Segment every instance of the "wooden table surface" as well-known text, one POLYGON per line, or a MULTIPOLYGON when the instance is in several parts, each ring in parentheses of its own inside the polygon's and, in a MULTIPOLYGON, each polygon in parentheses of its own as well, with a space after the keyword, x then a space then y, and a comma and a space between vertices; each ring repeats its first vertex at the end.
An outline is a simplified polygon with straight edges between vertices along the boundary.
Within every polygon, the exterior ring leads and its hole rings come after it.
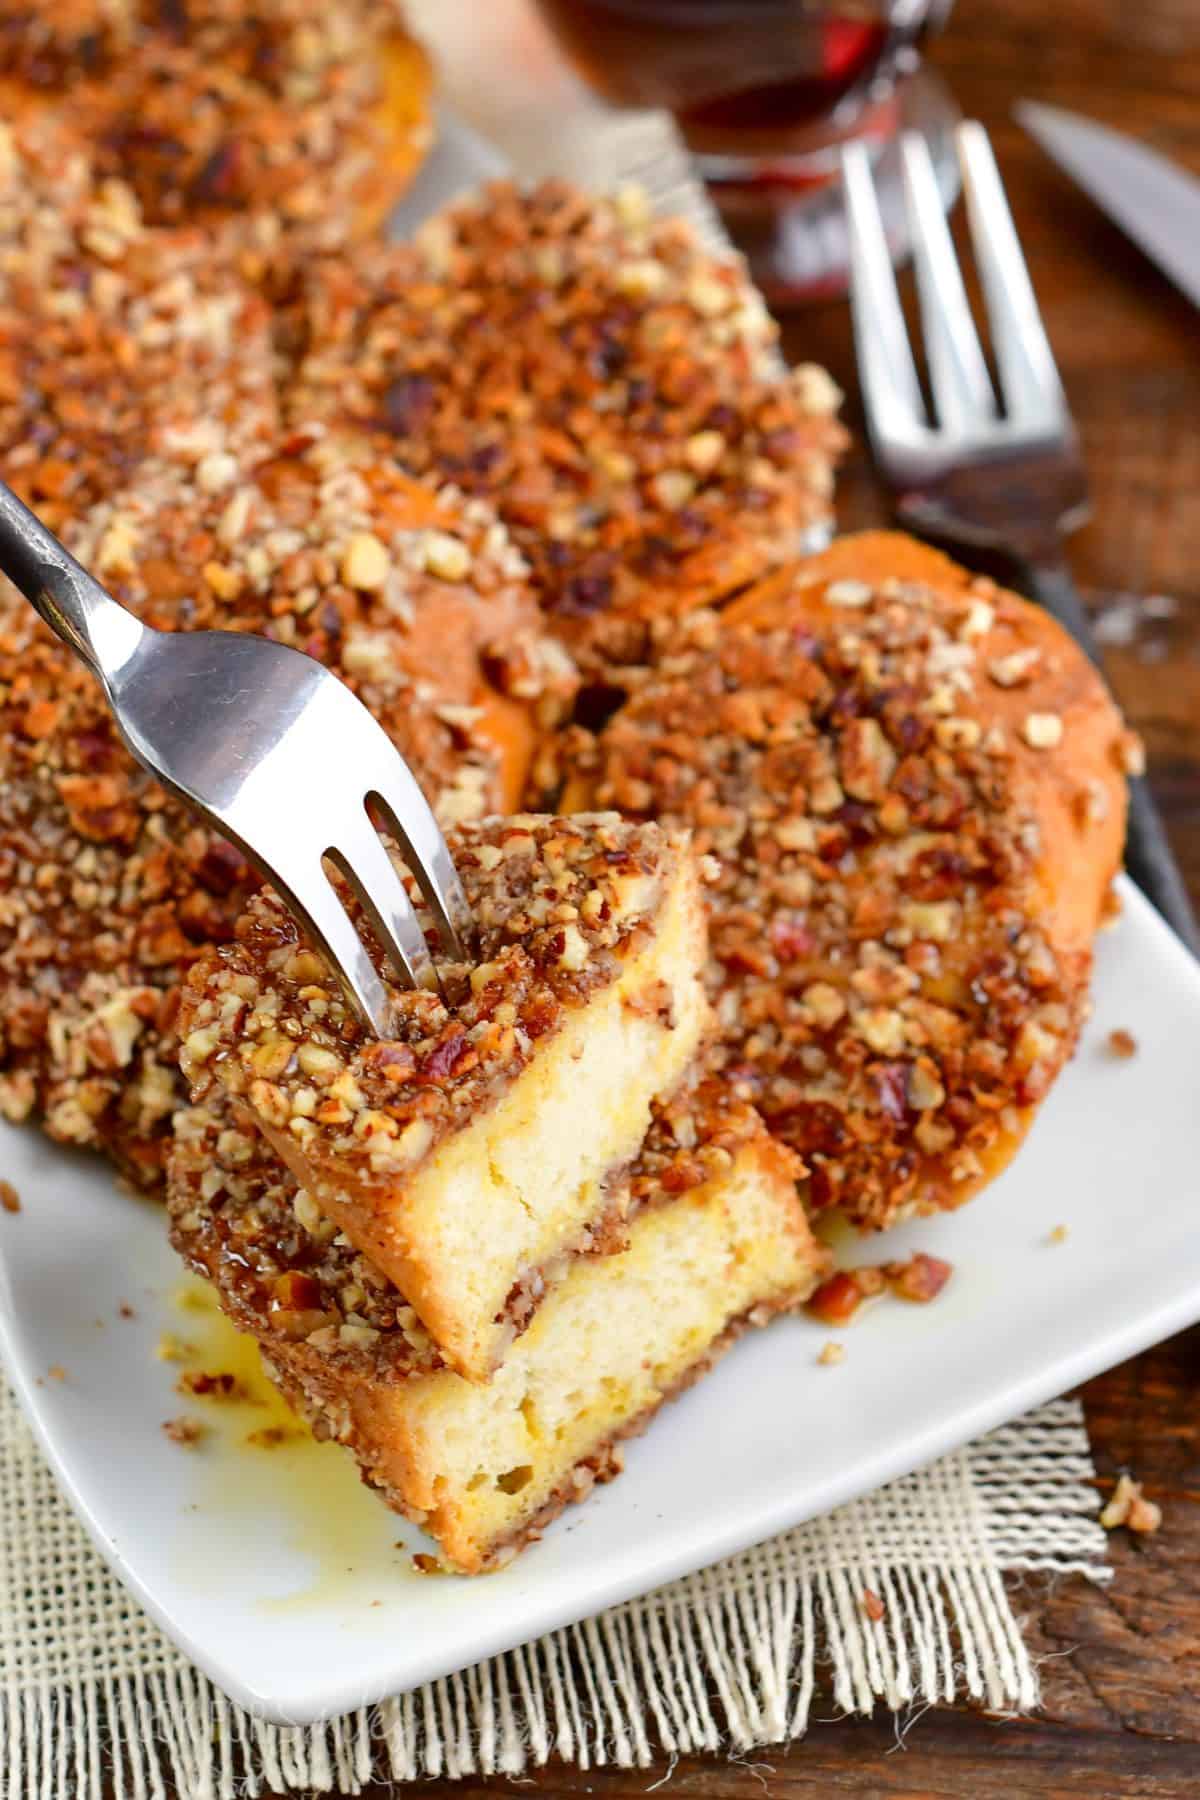
MULTIPOLYGON (((1200 903, 1200 316, 1055 170, 1009 119, 1020 95, 1060 103, 1137 134, 1200 173, 1200 0, 961 0, 935 56, 967 112, 988 125, 1086 450, 1095 498, 1094 520, 1073 543, 1075 571, 1105 635, 1107 672, 1127 715, 1146 738, 1152 782, 1195 898, 1200 903), (1165 596, 1170 605, 1144 607, 1145 596, 1165 596)), ((842 1794, 992 1800, 1086 1794, 1093 1800, 1195 1800, 1200 1794, 1200 1328, 1155 1349, 1089 1384, 1082 1392, 1100 1476, 1130 1468, 1163 1507, 1163 1526, 1154 1538, 1112 1540, 1116 1579, 1103 1590, 1074 1578, 1025 1590, 1020 1603, 1034 1650, 1045 1652, 1043 1713, 1035 1720, 999 1721, 960 1709, 927 1712, 907 1729, 901 1750, 892 1716, 838 1719, 832 1704, 816 1707, 808 1738, 789 1749, 761 1752, 750 1765, 692 1758, 675 1767, 665 1792, 721 1800, 842 1794)), ((832 305, 802 314, 787 327, 790 352, 825 363, 853 397, 855 386, 846 307, 832 305)), ((589 1771, 552 1766, 517 1783, 520 1793, 640 1797, 668 1771, 589 1771)), ((887 503, 860 448, 845 473, 838 507, 843 529, 887 521, 887 503)), ((460 1800, 514 1789, 499 1779, 409 1788, 413 1800, 460 1800)), ((851 396, 847 416, 857 433, 862 417, 851 396)))

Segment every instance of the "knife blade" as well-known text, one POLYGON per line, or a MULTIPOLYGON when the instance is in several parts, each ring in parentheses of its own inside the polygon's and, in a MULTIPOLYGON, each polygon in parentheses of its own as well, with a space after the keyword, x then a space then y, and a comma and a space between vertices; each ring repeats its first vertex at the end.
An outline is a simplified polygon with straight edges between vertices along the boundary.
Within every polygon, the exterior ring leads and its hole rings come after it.
POLYGON ((1051 157, 1122 229, 1194 304, 1200 307, 1200 181, 1161 154, 1119 132, 1064 109, 1023 101, 1014 108, 1018 121, 1051 157))

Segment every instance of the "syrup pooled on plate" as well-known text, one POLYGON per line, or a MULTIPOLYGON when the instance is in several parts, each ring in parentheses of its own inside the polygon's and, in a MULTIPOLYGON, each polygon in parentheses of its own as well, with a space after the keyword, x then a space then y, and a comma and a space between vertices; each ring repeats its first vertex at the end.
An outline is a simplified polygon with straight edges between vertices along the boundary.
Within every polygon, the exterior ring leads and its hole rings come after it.
POLYGON ((236 1330, 221 1311, 214 1291, 197 1277, 187 1277, 171 1296, 180 1323, 159 1348, 179 1370, 179 1412, 203 1428, 195 1446, 180 1452, 202 1458, 197 1512, 191 1512, 182 1554, 202 1579, 212 1580, 211 1544, 203 1523, 212 1522, 212 1542, 228 1542, 240 1519, 269 1519, 288 1548, 302 1555, 309 1566, 301 1584, 284 1592, 263 1592, 258 1603, 265 1611, 299 1611, 357 1599, 364 1579, 381 1595, 393 1590, 397 1579, 414 1573, 410 1549, 395 1542, 407 1527, 384 1510, 336 1443, 318 1441, 268 1379, 255 1341, 236 1330))

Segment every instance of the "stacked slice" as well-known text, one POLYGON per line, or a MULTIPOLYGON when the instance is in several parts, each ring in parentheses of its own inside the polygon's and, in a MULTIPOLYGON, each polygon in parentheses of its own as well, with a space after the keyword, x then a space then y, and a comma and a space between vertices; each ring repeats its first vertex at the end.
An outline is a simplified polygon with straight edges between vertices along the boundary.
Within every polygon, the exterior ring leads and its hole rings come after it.
POLYGON ((471 1383, 454 1371, 376 1262, 359 1254, 247 1124, 233 1123, 219 1102, 180 1115, 172 1172, 172 1240, 190 1263, 213 1280, 232 1322, 258 1339, 273 1379, 319 1434, 346 1443, 386 1500, 438 1538, 451 1566, 468 1573, 495 1566, 531 1540, 558 1511, 619 1471, 619 1440, 640 1429, 661 1403, 701 1374, 741 1330, 804 1298, 816 1281, 818 1255, 796 1196, 794 1161, 743 1103, 726 1104, 711 1083, 659 1110, 629 1186, 628 1248, 618 1254, 579 1257, 552 1286, 488 1384, 471 1383))
POLYGON ((613 1445, 706 1365, 740 1327, 805 1298, 821 1269, 796 1193, 797 1160, 770 1141, 753 1112, 698 1079, 710 1019, 703 991, 705 939, 696 872, 685 839, 602 815, 565 820, 522 817, 460 828, 450 842, 479 927, 478 963, 445 972, 445 996, 396 991, 392 1038, 368 1041, 348 1013, 334 979, 272 896, 258 895, 240 924, 237 941, 196 965, 183 1006, 184 1062, 199 1104, 179 1122, 170 1189, 175 1240, 186 1257, 215 1280, 227 1311, 262 1342, 281 1386, 323 1431, 351 1445, 367 1478, 439 1538, 451 1563, 466 1571, 488 1566, 534 1535, 545 1518, 615 1469, 613 1445))

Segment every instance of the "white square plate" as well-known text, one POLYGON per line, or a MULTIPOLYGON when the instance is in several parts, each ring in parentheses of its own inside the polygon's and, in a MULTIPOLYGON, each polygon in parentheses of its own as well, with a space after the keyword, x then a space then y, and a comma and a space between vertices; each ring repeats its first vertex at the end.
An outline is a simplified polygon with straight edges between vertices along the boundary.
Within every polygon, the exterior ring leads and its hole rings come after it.
POLYGON ((248 1447, 247 1434, 270 1420, 262 1407, 179 1398, 179 1366, 155 1357, 162 1333, 195 1340, 202 1366, 229 1367, 224 1323, 179 1305, 180 1268, 166 1246, 161 1211, 120 1191, 102 1164, 63 1152, 27 1128, 0 1131, 0 1170, 20 1191, 20 1215, 0 1214, 0 1339, 9 1372, 67 1495, 104 1556, 166 1632, 234 1699, 274 1720, 304 1723, 415 1685, 647 1590, 858 1495, 1057 1393, 1200 1317, 1200 1234, 1196 1220, 1200 1159, 1200 969, 1128 884, 1124 920, 1099 945, 1094 1015, 1076 1059, 1050 1097, 1026 1147, 1003 1178, 960 1214, 912 1225, 850 1253, 874 1261, 920 1247, 950 1259, 956 1273, 932 1306, 879 1305, 845 1334, 847 1361, 834 1369, 815 1361, 829 1330, 805 1318, 784 1319, 742 1341, 710 1377, 680 1399, 629 1449, 628 1470, 502 1573, 476 1580, 418 1575, 410 1557, 423 1541, 359 1486, 348 1457, 333 1446, 248 1447), (210 1422, 207 1439, 190 1451, 166 1439, 161 1422, 186 1411, 210 1422), (1132 1030, 1139 1052, 1124 1062, 1105 1047, 1113 1027, 1132 1030), (1065 1243, 1048 1241, 1057 1224, 1070 1228, 1065 1243))

